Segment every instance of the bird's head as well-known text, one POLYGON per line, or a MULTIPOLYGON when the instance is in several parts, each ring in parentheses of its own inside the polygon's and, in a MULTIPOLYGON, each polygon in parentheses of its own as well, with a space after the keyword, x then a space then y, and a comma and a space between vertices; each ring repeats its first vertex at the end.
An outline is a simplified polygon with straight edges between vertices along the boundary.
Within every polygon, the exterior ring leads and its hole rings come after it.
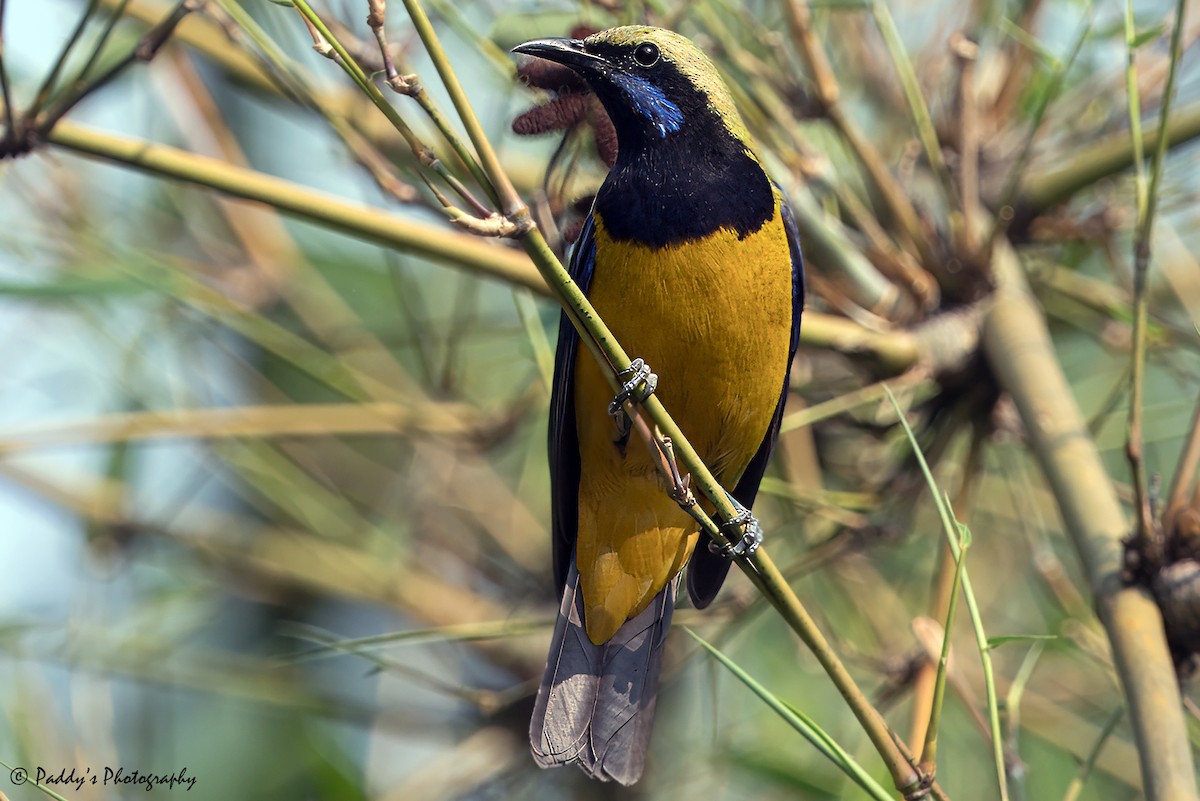
POLYGON ((699 48, 683 36, 664 29, 644 26, 625 26, 602 31, 582 40, 559 38, 531 40, 512 49, 516 52, 543 58, 574 70, 589 84, 614 122, 622 154, 678 139, 682 132, 723 129, 749 147, 749 137, 730 95, 715 66, 699 48))

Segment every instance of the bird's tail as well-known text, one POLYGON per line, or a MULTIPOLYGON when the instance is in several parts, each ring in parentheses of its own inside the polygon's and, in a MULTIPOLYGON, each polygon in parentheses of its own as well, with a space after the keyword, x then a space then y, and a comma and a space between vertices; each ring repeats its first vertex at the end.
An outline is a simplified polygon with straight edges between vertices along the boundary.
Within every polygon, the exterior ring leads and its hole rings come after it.
POLYGON ((599 646, 589 640, 583 621, 583 600, 579 585, 579 575, 572 559, 543 681, 539 689, 530 728, 531 748, 536 761, 543 768, 576 762, 589 776, 630 786, 641 776, 654 717, 663 645, 670 626, 678 580, 671 581, 643 612, 625 623, 609 641, 599 646))

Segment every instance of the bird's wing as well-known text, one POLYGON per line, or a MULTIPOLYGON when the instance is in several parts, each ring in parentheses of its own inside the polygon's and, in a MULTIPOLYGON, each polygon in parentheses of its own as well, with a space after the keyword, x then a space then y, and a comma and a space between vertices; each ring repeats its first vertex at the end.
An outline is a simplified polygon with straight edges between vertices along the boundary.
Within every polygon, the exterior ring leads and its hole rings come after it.
MULTIPOLYGON (((781 394, 766 435, 731 493, 738 502, 747 509, 752 508, 767 464, 778 438, 789 386, 791 366, 798 346, 801 318, 804 302, 804 270, 799 237, 793 213, 781 192, 780 211, 790 251, 792 274, 792 318, 788 359, 781 394)), ((704 608, 715 599, 727 575, 732 562, 729 558, 711 552, 704 543, 699 543, 689 563, 687 581, 689 595, 696 608, 704 608)))
MULTIPOLYGON (((565 585, 576 539, 578 520, 578 493, 580 477, 580 459, 574 400, 575 364, 579 341, 578 334, 564 311, 560 316, 560 321, 551 396, 549 431, 549 461, 551 485, 553 562, 555 586, 561 591, 565 585)), ((584 293, 588 292, 593 274, 596 254, 593 215, 589 212, 573 251, 569 266, 570 275, 584 293)))

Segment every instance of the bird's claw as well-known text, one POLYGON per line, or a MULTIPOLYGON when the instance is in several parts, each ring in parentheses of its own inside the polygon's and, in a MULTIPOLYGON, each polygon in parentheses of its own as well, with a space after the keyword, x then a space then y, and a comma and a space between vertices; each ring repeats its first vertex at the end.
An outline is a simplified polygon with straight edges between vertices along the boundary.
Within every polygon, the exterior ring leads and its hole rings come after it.
POLYGON ((762 543, 764 536, 760 524, 750 511, 734 501, 735 505, 739 510, 735 516, 719 525, 720 530, 729 537, 729 542, 724 545, 719 545, 715 542, 709 542, 709 548, 711 552, 727 558, 731 556, 741 557, 753 554, 762 543))
POLYGON ((619 379, 630 375, 608 406, 609 415, 619 420, 624 412, 623 407, 626 401, 630 401, 634 403, 642 403, 655 391, 658 381, 658 376, 652 372, 648 364, 641 358, 636 358, 631 363, 629 367, 617 374, 619 379))
POLYGON ((696 505, 696 499, 690 488, 691 475, 681 473, 674 454, 673 442, 670 437, 663 435, 656 429, 665 472, 670 478, 669 494, 685 511, 696 505))

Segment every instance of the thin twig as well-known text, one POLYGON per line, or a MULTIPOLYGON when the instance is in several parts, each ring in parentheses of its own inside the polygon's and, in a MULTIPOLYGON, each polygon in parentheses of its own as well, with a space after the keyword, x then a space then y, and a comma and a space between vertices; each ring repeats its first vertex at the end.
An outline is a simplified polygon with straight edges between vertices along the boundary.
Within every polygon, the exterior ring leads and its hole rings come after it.
POLYGON ((958 230, 960 258, 970 265, 974 265, 980 255, 978 232, 980 227, 976 218, 982 202, 979 189, 979 144, 978 107, 975 89, 975 65, 979 50, 978 45, 960 32, 951 37, 950 48, 959 65, 958 91, 956 97, 959 125, 959 169, 958 174, 959 208, 964 220, 958 230))
POLYGON ((1163 528, 1167 531, 1172 531, 1175 517, 1188 503, 1192 488, 1195 483, 1197 469, 1200 464, 1200 401, 1198 401, 1193 417, 1187 440, 1179 460, 1171 485, 1163 518, 1163 528))
POLYGON ((210 5, 206 14, 223 28, 230 40, 238 43, 242 52, 251 53, 282 94, 302 106, 311 109, 325 119, 358 163, 364 167, 382 191, 402 203, 411 203, 420 199, 417 189, 399 177, 392 161, 384 156, 370 141, 349 124, 344 117, 330 109, 324 99, 311 90, 312 81, 301 71, 265 33, 239 3, 228 0, 217 0, 216 6, 210 5))
POLYGON ((1015 217, 1013 207, 1033 150, 1033 146, 1049 106, 1058 96, 1062 88, 1066 74, 1077 58, 1091 30, 1091 19, 1081 28, 1067 61, 1055 63, 1048 84, 1039 97, 1033 111, 1032 118, 1023 140, 1017 157, 1010 171, 1004 188, 993 206, 996 210, 996 217, 992 225, 982 252, 990 253, 993 245, 1008 229, 1015 217))
POLYGON ((0 94, 4 105, 5 127, 2 141, 6 144, 11 143, 17 137, 16 124, 16 115, 12 103, 10 84, 4 57, 4 25, 6 0, 0 0, 0 94))
POLYGON ((57 59, 46 75, 34 96, 34 98, 26 112, 30 119, 35 118, 49 97, 59 76, 75 46, 80 40, 86 26, 97 7, 98 0, 89 0, 88 4, 58 55, 57 59))
POLYGON ((1009 780, 1014 786, 1013 795, 1019 798, 1024 798, 1025 768, 1020 756, 1019 748, 1021 727, 1021 704, 1029 681, 1044 649, 1043 641, 1035 641, 1026 654, 1005 696, 1004 709, 1006 720, 1006 742, 1005 749, 1009 757, 1006 763, 1006 774, 1009 780))
POLYGON ((51 108, 35 117, 30 127, 35 130, 37 138, 44 140, 57 123, 83 99, 110 82, 133 64, 150 62, 170 38, 178 25, 185 17, 200 6, 203 0, 180 0, 170 12, 155 26, 140 38, 129 54, 115 63, 95 79, 78 84, 51 108))
MULTIPOLYGON (((394 57, 384 38, 385 54, 383 58, 386 83, 393 91, 414 100, 442 135, 461 163, 490 194, 484 175, 474 156, 425 89, 418 75, 410 73, 402 75, 396 67, 394 57)), ((365 44, 356 38, 350 30, 335 20, 328 22, 329 31, 357 63, 365 51, 365 44)), ((495 212, 477 199, 457 178, 442 176, 473 211, 476 216, 482 219, 490 218, 495 212)), ((436 194, 444 209, 451 209, 450 204, 443 199, 433 185, 427 181, 427 185, 436 194)))
POLYGON ((820 103, 828 118, 840 132, 855 153, 871 181, 882 197, 893 220, 899 224, 904 235, 913 244, 920 259, 926 264, 936 263, 935 255, 908 195, 899 184, 874 146, 845 112, 840 102, 840 94, 837 82, 819 38, 812 27, 810 11, 806 0, 784 0, 784 10, 794 43, 810 73, 816 92, 816 100, 820 103))
POLYGON ((80 70, 76 79, 78 81, 84 80, 98 60, 116 25, 120 19, 129 0, 120 0, 113 10, 92 51, 88 59, 80 70))
POLYGON ((402 80, 394 64, 387 41, 385 29, 386 17, 386 0, 367 0, 369 11, 367 18, 367 25, 372 31, 379 47, 387 82, 395 88, 395 83, 402 80))
POLYGON ((498 199, 504 215, 515 224, 523 228, 533 224, 527 208, 509 179, 480 124, 423 8, 417 0, 403 0, 415 28, 425 47, 478 155, 480 163, 488 180, 483 186, 490 186, 498 199))
MULTIPOLYGON (((1155 527, 1144 460, 1143 424, 1148 304, 1146 287, 1152 243, 1152 237, 1160 183, 1166 156, 1166 138, 1161 136, 1155 150, 1149 186, 1138 198, 1138 224, 1134 247, 1134 309, 1132 371, 1126 452, 1131 468, 1137 518, 1136 537, 1152 566, 1161 563, 1162 533, 1155 527)), ((1182 55, 1182 34, 1187 0, 1178 0, 1170 49, 1170 63, 1159 115, 1159 129, 1165 129, 1169 120, 1178 68, 1182 55)), ((1130 123, 1134 125, 1141 112, 1137 106, 1136 77, 1133 73, 1133 55, 1130 51, 1127 83, 1135 88, 1130 96, 1130 123)), ((1132 0, 1128 0, 1126 14, 1127 47, 1132 51, 1134 43, 1132 0)), ((1136 160, 1139 156, 1140 132, 1135 129, 1132 133, 1136 160)))
MULTIPOLYGON (((293 4, 307 22, 312 25, 333 48, 338 56, 338 62, 364 93, 384 115, 409 146, 419 163, 433 171, 466 199, 470 198, 470 193, 437 156, 416 134, 384 96, 379 89, 305 0, 293 0, 293 4)), ((473 157, 464 150, 459 155, 482 187, 488 188, 488 180, 473 157)), ((432 183, 427 182, 432 189, 432 183)))
POLYGON ((1080 765, 1077 775, 1073 777, 1061 801, 1076 801, 1081 793, 1094 767, 1100 752, 1124 716, 1126 709, 1122 706, 1118 706, 1108 717, 1093 745, 1080 765))
POLYGON ((930 167, 941 185, 945 198, 949 200, 955 197, 954 186, 944 160, 935 129, 917 77, 911 61, 908 56, 893 17, 887 5, 877 0, 872 5, 872 13, 890 55, 910 110, 917 133, 930 167))

